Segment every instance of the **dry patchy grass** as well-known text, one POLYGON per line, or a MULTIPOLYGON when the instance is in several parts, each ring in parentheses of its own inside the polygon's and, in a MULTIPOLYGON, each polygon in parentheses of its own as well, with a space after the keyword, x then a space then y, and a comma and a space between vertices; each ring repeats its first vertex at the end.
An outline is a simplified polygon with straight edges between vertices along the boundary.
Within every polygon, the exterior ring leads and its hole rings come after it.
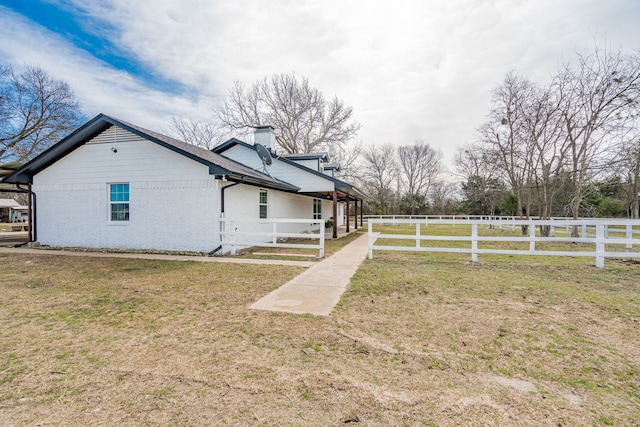
POLYGON ((112 259, 83 259, 47 256, 2 255, 0 283, 0 425, 343 425, 564 425, 638 425, 640 414, 640 267, 622 262, 607 262, 607 269, 595 269, 587 259, 511 259, 507 257, 483 257, 483 264, 469 264, 466 256, 441 254, 379 253, 374 261, 365 261, 332 316, 323 317, 254 311, 247 306, 302 271, 292 267, 112 259))

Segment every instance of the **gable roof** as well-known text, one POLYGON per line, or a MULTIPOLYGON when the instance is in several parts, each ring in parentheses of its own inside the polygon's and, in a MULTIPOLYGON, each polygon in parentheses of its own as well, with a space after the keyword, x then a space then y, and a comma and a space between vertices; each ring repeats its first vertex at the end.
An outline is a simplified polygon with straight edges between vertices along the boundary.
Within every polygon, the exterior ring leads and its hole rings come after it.
MULTIPOLYGON (((328 181, 333 182, 335 190, 362 200, 369 200, 370 198, 363 193, 357 188, 350 184, 338 179, 300 164, 290 159, 289 156, 304 156, 300 154, 290 155, 278 155, 272 152, 271 153, 271 157, 277 160, 285 163, 327 180, 328 181)), ((249 144, 235 138, 233 138, 213 148, 212 151, 216 153, 222 153, 236 145, 239 145, 255 151, 255 146, 249 144)), ((316 154, 303 155, 310 159, 323 158, 327 156, 326 153, 316 154)))
POLYGON ((33 180, 33 176, 81 146, 86 142, 111 126, 117 126, 149 141, 153 142, 209 167, 209 174, 224 175, 228 180, 280 190, 292 192, 297 192, 300 188, 290 184, 273 178, 263 173, 208 150, 106 115, 100 114, 17 170, 3 179, 7 183, 30 184, 33 180))

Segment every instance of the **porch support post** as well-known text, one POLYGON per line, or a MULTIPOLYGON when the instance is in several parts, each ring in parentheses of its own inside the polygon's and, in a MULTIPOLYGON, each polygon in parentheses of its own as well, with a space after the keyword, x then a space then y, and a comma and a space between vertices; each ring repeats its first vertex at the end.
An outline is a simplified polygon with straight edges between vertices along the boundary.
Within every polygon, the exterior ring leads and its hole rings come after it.
POLYGON ((346 205, 346 232, 349 233, 350 231, 350 198, 347 194, 346 205))
POLYGON ((357 198, 353 200, 355 205, 354 210, 354 218, 355 222, 354 226, 356 231, 358 228, 357 211, 358 213, 358 200, 357 198))
POLYGON ((28 187, 27 199, 28 215, 27 222, 27 229, 29 238, 29 242, 34 242, 32 229, 33 227, 33 222, 34 218, 32 210, 32 203, 31 184, 28 184, 27 189, 28 187))
POLYGON ((337 206, 338 200, 337 195, 337 191, 333 191, 332 193, 333 203, 333 239, 337 238, 337 206))
MULTIPOLYGON (((360 207, 360 223, 362 227, 364 223, 363 220, 363 200, 361 200, 360 207)), ((357 211, 356 214, 357 216, 357 211)))

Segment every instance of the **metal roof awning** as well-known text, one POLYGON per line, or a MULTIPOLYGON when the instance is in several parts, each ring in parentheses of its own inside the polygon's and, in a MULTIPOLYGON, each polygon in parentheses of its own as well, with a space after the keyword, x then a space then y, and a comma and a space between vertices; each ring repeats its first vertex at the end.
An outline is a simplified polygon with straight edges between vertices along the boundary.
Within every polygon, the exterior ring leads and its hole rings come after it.
POLYGON ((22 193, 28 191, 25 189, 19 188, 17 184, 7 183, 1 181, 6 177, 18 170, 23 166, 23 163, 16 161, 0 165, 0 192, 15 192, 22 193))

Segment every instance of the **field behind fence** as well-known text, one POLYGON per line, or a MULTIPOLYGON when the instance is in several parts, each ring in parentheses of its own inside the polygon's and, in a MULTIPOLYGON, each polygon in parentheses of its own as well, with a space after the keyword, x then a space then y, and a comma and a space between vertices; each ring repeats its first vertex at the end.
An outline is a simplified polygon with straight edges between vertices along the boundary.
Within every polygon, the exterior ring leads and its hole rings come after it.
POLYGON ((374 251, 444 252, 470 254, 471 261, 478 262, 478 255, 554 256, 589 257, 595 258, 595 266, 604 267, 604 258, 640 258, 640 220, 527 220, 505 219, 434 219, 368 218, 369 248, 369 259, 373 258, 374 251), (578 237, 571 236, 575 228, 578 237))

